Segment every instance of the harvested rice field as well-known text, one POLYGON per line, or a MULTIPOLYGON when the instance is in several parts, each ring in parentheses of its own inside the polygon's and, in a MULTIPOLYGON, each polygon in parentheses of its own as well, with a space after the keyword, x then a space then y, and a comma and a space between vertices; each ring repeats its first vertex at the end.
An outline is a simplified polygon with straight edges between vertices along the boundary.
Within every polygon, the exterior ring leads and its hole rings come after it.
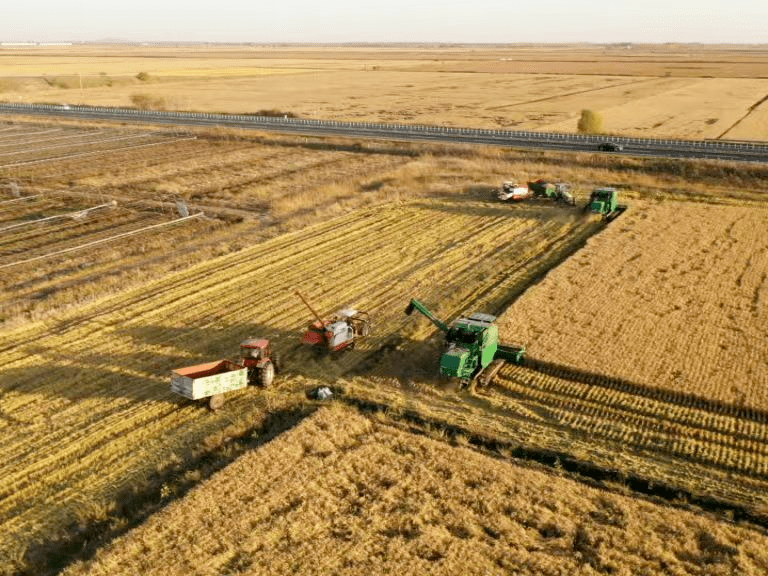
POLYGON ((531 574, 761 574, 768 570, 767 535, 715 520, 703 514, 683 511, 586 486, 547 471, 518 466, 494 455, 424 437, 338 407, 323 409, 262 448, 245 455, 191 492, 86 562, 64 571, 68 576, 158 572, 171 575, 295 573, 300 574, 531 574))
POLYGON ((669 138, 765 140, 768 81, 765 77, 768 54, 764 46, 688 45, 490 45, 462 46, 405 44, 393 46, 282 46, 260 45, 232 46, 79 46, 0 49, 0 99, 9 101, 150 107, 159 109, 241 113, 290 113, 305 118, 377 122, 433 124, 464 127, 574 132, 582 109, 593 109, 605 117, 605 130, 619 135, 669 138))
POLYGON ((0 123, 0 315, 0 574, 43 574, 167 570, 261 574, 266 563, 299 573, 374 571, 373 559, 393 572, 488 573, 762 573, 766 569, 762 541, 768 528, 766 365, 766 169, 755 166, 447 146, 345 141, 216 130, 166 130, 8 120, 0 123), (415 296, 446 322, 475 310, 498 315, 502 342, 528 347, 524 365, 503 367, 490 386, 464 389, 436 377, 444 338, 428 320, 402 313, 415 296), (223 408, 214 412, 169 391, 171 369, 237 355, 239 342, 252 335, 270 339, 286 365, 270 389, 250 387, 228 394, 223 408), (375 330, 354 349, 334 357, 317 357, 298 343, 312 315, 293 291, 302 290, 323 316, 347 305, 370 312, 375 330), (508 205, 494 198, 500 180, 526 181, 541 177, 573 184, 576 207, 540 200, 508 205), (592 187, 614 185, 630 208, 610 224, 582 209, 592 187), (169 561, 171 547, 192 546, 192 532, 206 543, 176 566, 169 561), (332 387, 337 399, 319 411, 306 392, 320 386, 332 387), (225 538, 215 522, 227 521, 233 533, 225 538), (209 489, 232 499, 217 501, 209 489))

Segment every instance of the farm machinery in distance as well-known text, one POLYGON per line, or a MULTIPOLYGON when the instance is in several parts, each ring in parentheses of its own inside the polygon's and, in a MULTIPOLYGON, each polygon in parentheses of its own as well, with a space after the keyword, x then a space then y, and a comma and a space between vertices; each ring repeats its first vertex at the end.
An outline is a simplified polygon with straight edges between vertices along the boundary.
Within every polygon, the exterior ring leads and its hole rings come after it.
POLYGON ((606 221, 610 222, 627 209, 627 205, 618 203, 618 193, 615 187, 603 187, 594 189, 587 204, 584 206, 584 212, 588 211, 594 214, 601 214, 606 221))
MULTIPOLYGON (((499 200, 516 202, 539 198, 560 202, 573 206, 577 202, 569 184, 561 182, 553 183, 543 179, 527 182, 527 187, 523 187, 512 181, 504 181, 496 196, 499 200)), ((609 222, 615 218, 627 209, 627 205, 618 203, 618 193, 615 187, 601 187, 593 190, 587 203, 584 207, 584 211, 602 215, 605 220, 609 222)))
POLYGON ((539 198, 543 199, 547 199, 571 205, 575 205, 575 198, 571 191, 571 187, 567 183, 561 182, 554 183, 541 179, 529 182, 526 187, 521 186, 514 182, 510 181, 502 182, 501 188, 496 195, 498 199, 504 201, 520 201, 539 198))
POLYGON ((476 381, 481 386, 488 385, 505 362, 523 364, 525 356, 525 348, 499 344, 498 338, 498 327, 495 323, 496 317, 488 314, 476 313, 456 319, 449 325, 438 319, 418 300, 412 299, 405 311, 409 316, 415 309, 425 316, 439 329, 445 333, 445 348, 440 360, 439 373, 444 376, 458 378, 464 387, 476 381))

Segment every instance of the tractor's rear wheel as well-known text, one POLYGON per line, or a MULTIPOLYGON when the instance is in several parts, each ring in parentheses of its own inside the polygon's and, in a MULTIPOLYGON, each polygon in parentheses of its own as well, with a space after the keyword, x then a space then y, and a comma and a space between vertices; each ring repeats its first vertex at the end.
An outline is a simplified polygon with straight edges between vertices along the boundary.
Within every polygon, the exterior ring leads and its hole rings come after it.
POLYGON ((213 394, 209 399, 209 407, 211 411, 216 411, 223 407, 225 402, 225 398, 223 394, 213 394))
POLYGON ((264 365, 260 367, 259 372, 259 382, 261 386, 265 388, 271 386, 274 379, 275 373, 275 367, 273 363, 268 360, 264 365))

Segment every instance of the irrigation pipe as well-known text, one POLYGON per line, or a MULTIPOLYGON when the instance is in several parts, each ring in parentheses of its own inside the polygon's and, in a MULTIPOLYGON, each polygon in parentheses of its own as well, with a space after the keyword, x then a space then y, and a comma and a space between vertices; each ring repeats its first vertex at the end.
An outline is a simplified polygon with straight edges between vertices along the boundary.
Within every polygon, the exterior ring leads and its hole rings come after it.
POLYGON ((142 134, 109 138, 103 138, 99 140, 91 141, 85 141, 73 143, 63 143, 51 146, 30 148, 0 153, 0 156, 10 156, 40 151, 56 149, 59 148, 70 147, 74 145, 85 146, 101 144, 107 142, 151 137, 156 134, 142 134))
POLYGON ((16 138, 20 136, 33 136, 37 135, 50 133, 55 132, 60 132, 64 129, 60 128, 56 128, 54 129, 46 130, 30 132, 19 132, 2 136, 2 138, 16 138))
POLYGON ((11 263, 0 265, 0 269, 6 268, 39 260, 79 250, 136 234, 149 230, 185 221, 194 218, 203 216, 204 212, 200 212, 193 215, 176 219, 171 221, 152 225, 106 238, 90 242, 77 246, 64 249, 47 254, 42 255, 11 263))
POLYGON ((30 161, 13 163, 12 164, 0 165, 0 169, 17 167, 21 166, 37 164, 52 161, 65 160, 70 158, 103 154, 145 147, 169 144, 176 142, 190 140, 194 140, 198 137, 194 136, 193 137, 181 138, 145 144, 141 144, 130 146, 125 146, 121 148, 80 153, 30 161))
POLYGON ((14 224, 1 228, 0 227, 0 232, 6 231, 51 220, 70 217, 77 220, 78 215, 83 216, 87 215, 89 212, 106 207, 116 206, 116 202, 110 202, 81 210, 51 216, 14 224))
POLYGON ((35 195, 25 196, 8 200, 0 201, 0 205, 12 203, 30 199, 37 198, 41 196, 42 195, 39 194, 35 195))
POLYGON ((0 148, 5 148, 15 146, 34 144, 41 142, 46 143, 55 141, 86 137, 96 135, 104 134, 107 130, 100 130, 98 131, 94 131, 82 133, 65 135, 63 136, 49 137, 38 140, 32 140, 26 139, 22 142, 13 142, 3 143, 2 135, 0 135, 0 148))

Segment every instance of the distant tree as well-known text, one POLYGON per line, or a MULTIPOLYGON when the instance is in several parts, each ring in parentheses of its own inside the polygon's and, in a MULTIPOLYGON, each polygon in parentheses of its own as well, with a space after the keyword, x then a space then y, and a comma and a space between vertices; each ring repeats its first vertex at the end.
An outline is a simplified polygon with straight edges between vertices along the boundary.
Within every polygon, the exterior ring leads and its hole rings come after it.
POLYGON ((578 121, 577 128, 580 133, 595 134, 603 132, 603 119, 600 114, 589 109, 585 109, 581 111, 581 115, 578 121))
POLYGON ((136 77, 139 81, 145 82, 150 80, 150 76, 149 73, 142 71, 137 74, 136 77))

